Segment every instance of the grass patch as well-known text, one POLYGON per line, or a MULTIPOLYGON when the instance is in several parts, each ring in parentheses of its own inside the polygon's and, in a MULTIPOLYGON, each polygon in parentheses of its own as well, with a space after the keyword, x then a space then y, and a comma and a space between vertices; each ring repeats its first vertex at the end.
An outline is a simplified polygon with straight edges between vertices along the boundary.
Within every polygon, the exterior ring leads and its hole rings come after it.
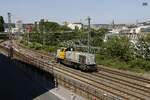
POLYGON ((47 46, 43 46, 44 51, 49 52, 56 52, 58 48, 58 46, 51 46, 45 45, 47 46))
POLYGON ((129 62, 125 62, 125 61, 118 59, 120 58, 115 58, 109 57, 105 55, 101 55, 97 54, 96 57, 96 63, 99 65, 103 65, 108 67, 122 70, 131 71, 135 72, 142 73, 150 71, 150 61, 146 61, 142 59, 137 59, 129 62))
POLYGON ((33 49, 36 50, 44 51, 45 53, 45 51, 48 52, 56 52, 58 48, 57 44, 56 46, 44 45, 43 45, 39 43, 32 42, 28 43, 24 41, 20 41, 21 45, 22 44, 27 48, 33 49))
MULTIPOLYGON (((128 61, 126 61, 122 59, 115 57, 108 56, 107 54, 101 55, 103 54, 97 54, 96 57, 96 61, 97 65, 103 65, 108 67, 117 69, 122 70, 131 71, 140 73, 149 72, 150 70, 150 61, 143 59, 141 59, 137 58, 133 60, 132 59, 128 61)), ((46 52, 56 53, 56 52, 59 47, 58 45, 54 46, 46 45, 42 46, 44 45, 37 43, 28 43, 24 41, 21 41, 21 42, 25 47, 30 48, 32 49, 41 51, 46 52)))

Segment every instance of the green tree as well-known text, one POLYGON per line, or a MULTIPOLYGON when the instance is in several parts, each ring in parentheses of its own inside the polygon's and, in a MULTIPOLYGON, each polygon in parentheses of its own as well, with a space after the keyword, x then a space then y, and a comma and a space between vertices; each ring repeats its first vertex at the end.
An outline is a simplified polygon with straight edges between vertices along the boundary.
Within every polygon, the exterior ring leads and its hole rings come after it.
POLYGON ((0 32, 4 32, 4 20, 2 16, 0 16, 0 32))
POLYGON ((60 28, 61 31, 72 31, 72 28, 71 30, 68 26, 67 28, 67 25, 62 25, 60 28))
POLYGON ((138 57, 143 58, 147 60, 150 60, 150 34, 146 34, 148 35, 144 35, 140 37, 138 42, 136 44, 136 50, 138 57))
POLYGON ((108 31, 107 29, 102 28, 98 30, 92 30, 91 33, 91 40, 90 44, 93 46, 100 46, 104 43, 103 42, 105 35, 108 31))
POLYGON ((58 23, 54 22, 44 22, 44 25, 46 32, 55 32, 59 30, 60 30, 60 25, 58 23))
POLYGON ((129 61, 133 59, 134 58, 133 54, 134 56, 134 52, 131 46, 131 43, 130 43, 128 38, 126 37, 119 37, 115 36, 107 40, 106 44, 105 42, 105 47, 106 51, 109 56, 118 58, 125 61, 129 61))
POLYGON ((103 33, 103 34, 108 32, 108 29, 104 28, 101 28, 97 30, 97 32, 102 33, 103 33))
MULTIPOLYGON (((34 33, 30 33, 30 42, 34 42, 42 44, 46 46, 47 45, 51 45, 51 46, 55 45, 54 46, 59 44, 60 43, 65 42, 69 40, 76 39, 80 33, 78 32, 76 32, 67 27, 67 25, 62 25, 62 26, 55 22, 44 21, 44 19, 41 19, 39 23, 39 31, 40 29, 39 33, 36 29, 36 26, 35 28, 33 32, 34 33)), ((24 35, 25 39, 27 38, 26 34, 25 37, 24 35)))
POLYGON ((143 41, 149 43, 150 43, 150 33, 145 36, 145 38, 143 35, 143 41))

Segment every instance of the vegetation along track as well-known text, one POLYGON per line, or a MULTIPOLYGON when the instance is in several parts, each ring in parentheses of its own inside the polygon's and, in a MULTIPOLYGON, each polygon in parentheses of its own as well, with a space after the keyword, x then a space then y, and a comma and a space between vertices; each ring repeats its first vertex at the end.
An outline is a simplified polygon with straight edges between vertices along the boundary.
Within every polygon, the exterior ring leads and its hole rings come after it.
MULTIPOLYGON (((141 99, 145 99, 146 98, 142 95, 144 95, 144 93, 146 93, 145 95, 148 95, 149 91, 147 93, 145 92, 149 89, 146 89, 144 86, 143 89, 135 87, 137 85, 133 86, 133 84, 131 84, 129 85, 130 82, 127 81, 123 83, 123 81, 122 80, 116 81, 119 80, 115 78, 115 77, 110 80, 110 77, 108 81, 108 76, 107 78, 105 77, 104 79, 104 76, 102 81, 102 76, 101 78, 99 73, 99 75, 95 74, 94 76, 94 72, 92 75, 87 73, 84 73, 79 71, 75 73, 74 72, 76 71, 73 69, 67 68, 63 68, 63 70, 66 70, 70 72, 71 73, 78 74, 76 75, 82 77, 85 79, 91 80, 91 82, 87 84, 95 85, 93 84, 97 83, 98 86, 101 90, 103 86, 104 88, 104 86, 107 87, 107 89, 103 89, 105 88, 102 89, 108 92, 110 92, 110 88, 111 88, 113 92, 112 94, 114 94, 114 92, 116 92, 118 96, 119 95, 123 93, 127 95, 123 95, 128 98, 129 95, 133 97, 141 99), (115 83, 111 84, 113 83, 109 81, 113 81, 115 83), (121 90, 121 86, 120 86, 122 83, 122 88, 121 90), (125 90, 131 90, 129 92, 125 90), (118 84, 120 83, 121 84, 120 85, 116 85, 118 84), (139 91, 144 91, 143 93, 139 91), (126 87, 123 86, 124 85, 126 85, 126 87), (133 89, 132 91, 131 89, 132 87, 133 89), (71 72, 69 71, 74 70, 71 72), (135 90, 136 88, 136 91, 133 90, 135 90), (109 87, 109 90, 108 88, 109 87), (130 89, 129 88, 130 86, 130 89)), ((47 58, 49 57, 43 55, 39 53, 34 54, 36 53, 35 52, 28 50, 29 51, 24 50, 29 53, 30 51, 32 55, 36 55, 37 57, 37 55, 45 57, 42 59, 47 58)), ((102 71, 105 69, 101 70, 102 71)))
POLYGON ((24 53, 28 53, 26 54, 31 53, 33 54, 31 55, 38 56, 36 57, 41 58, 45 60, 54 60, 54 56, 53 58, 52 56, 47 54, 47 55, 37 51, 38 50, 32 50, 34 49, 31 50, 30 48, 30 50, 24 46, 19 43, 18 43, 15 41, 13 42, 14 44, 13 43, 14 47, 20 51, 24 51, 24 53))

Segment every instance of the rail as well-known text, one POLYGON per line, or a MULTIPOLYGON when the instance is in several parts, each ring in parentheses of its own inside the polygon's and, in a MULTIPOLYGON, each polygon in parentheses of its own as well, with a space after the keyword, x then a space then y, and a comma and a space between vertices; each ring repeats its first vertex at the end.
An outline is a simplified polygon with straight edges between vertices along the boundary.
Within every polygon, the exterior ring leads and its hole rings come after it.
MULTIPOLYGON (((65 67, 62 65, 56 64, 53 60, 55 59, 48 57, 50 56, 45 55, 26 49, 23 50, 22 48, 16 45, 16 48, 18 48, 18 50, 14 51, 14 56, 15 54, 16 59, 20 60, 29 64, 31 64, 40 69, 48 72, 54 75, 57 79, 59 84, 60 84, 66 87, 83 96, 84 96, 89 99, 92 99, 92 97, 96 97, 98 100, 122 100, 127 99, 144 100, 148 100, 150 92, 149 87, 144 86, 147 84, 149 84, 149 80, 144 78, 129 74, 116 71, 110 69, 106 69, 102 67, 101 68, 99 72, 95 73, 84 73, 80 71, 75 70, 67 67, 65 67), (50 63, 48 62, 51 58, 52 61, 50 63), (132 80, 135 80, 136 83, 132 82, 132 80), (120 77, 124 77, 125 79, 120 78, 120 77), (148 81, 143 81, 146 80, 148 81)), ((0 47, 9 52, 9 49, 4 47, 0 45, 0 47)))

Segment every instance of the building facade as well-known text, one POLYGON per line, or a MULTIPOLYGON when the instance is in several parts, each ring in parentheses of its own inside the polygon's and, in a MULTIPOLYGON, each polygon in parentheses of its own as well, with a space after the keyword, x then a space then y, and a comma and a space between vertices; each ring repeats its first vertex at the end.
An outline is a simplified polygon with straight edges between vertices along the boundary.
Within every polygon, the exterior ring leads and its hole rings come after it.
POLYGON ((77 29, 82 29, 83 28, 83 24, 81 23, 71 23, 67 24, 67 27, 71 28, 72 30, 77 29))

